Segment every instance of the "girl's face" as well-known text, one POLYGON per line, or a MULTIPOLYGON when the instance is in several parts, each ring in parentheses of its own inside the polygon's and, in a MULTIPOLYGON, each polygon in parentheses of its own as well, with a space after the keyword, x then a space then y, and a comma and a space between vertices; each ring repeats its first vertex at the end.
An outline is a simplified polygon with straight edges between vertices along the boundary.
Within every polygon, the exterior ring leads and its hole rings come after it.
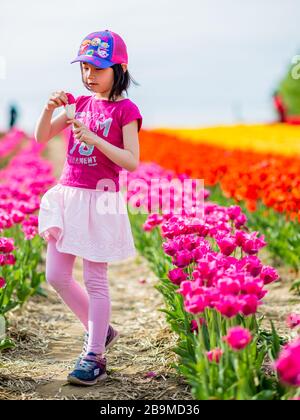
POLYGON ((85 83, 87 83, 90 89, 91 89, 96 93, 100 93, 103 95, 108 94, 112 88, 114 80, 114 73, 112 68, 110 67, 104 69, 100 68, 96 68, 96 67, 88 63, 83 62, 82 66, 83 72, 83 76, 85 83))

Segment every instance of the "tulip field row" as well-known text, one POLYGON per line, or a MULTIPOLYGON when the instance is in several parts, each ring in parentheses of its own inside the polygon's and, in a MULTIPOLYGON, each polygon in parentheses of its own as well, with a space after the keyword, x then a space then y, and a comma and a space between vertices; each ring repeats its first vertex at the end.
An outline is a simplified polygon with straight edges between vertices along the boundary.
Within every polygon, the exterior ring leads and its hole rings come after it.
MULTIPOLYGON (((286 318, 290 333, 288 337, 280 336, 277 325, 270 321, 268 330, 262 324, 264 309, 264 298, 269 292, 272 283, 281 281, 276 264, 291 265, 296 273, 300 265, 299 240, 299 199, 297 195, 300 176, 297 172, 297 159, 274 149, 270 153, 258 147, 248 150, 226 145, 226 135, 223 143, 199 141, 199 133, 192 138, 175 131, 144 131, 140 133, 142 163, 137 170, 128 174, 127 180, 141 182, 150 186, 152 179, 205 179, 203 211, 204 219, 199 218, 195 207, 198 197, 193 195, 188 207, 183 209, 179 193, 172 197, 172 211, 162 212, 163 197, 160 190, 153 199, 158 205, 157 211, 146 214, 149 207, 149 194, 138 193, 138 203, 132 199, 137 191, 132 190, 126 194, 132 229, 137 249, 148 261, 158 280, 156 287, 164 299, 166 320, 179 339, 174 350, 178 356, 177 370, 190 384, 192 394, 194 399, 247 400, 267 399, 272 400, 300 399, 300 315, 292 313, 286 318), (266 265, 261 257, 262 249, 273 255, 274 264, 266 265)), ((45 278, 42 253, 46 243, 37 235, 37 214, 41 194, 55 182, 52 173, 52 165, 42 157, 44 147, 20 132, 12 132, 0 140, 2 154, 9 157, 0 171, 0 315, 4 316, 35 293, 44 293, 41 285, 45 278)), ((0 344, 0 351, 14 344, 4 339, 0 344)), ((281 131, 277 141, 279 146, 285 134, 281 131)))
MULTIPOLYGON (((191 204, 190 212, 185 207, 184 211, 173 202, 173 207, 176 211, 172 213, 157 212, 147 216, 141 212, 130 216, 138 249, 149 261, 159 280, 157 287, 164 297, 166 305, 165 312, 173 330, 178 334, 179 339, 176 351, 180 358, 178 369, 188 379, 195 399, 287 399, 300 397, 300 339, 295 339, 288 344, 276 331, 276 326, 271 322, 269 333, 261 328, 258 314, 270 283, 281 280, 275 268, 263 264, 258 255, 260 250, 267 245, 264 236, 257 231, 251 231, 247 225, 247 218, 240 206, 234 205, 226 207, 209 201, 209 192, 205 190, 204 221, 199 221, 191 204), (267 372, 266 366, 271 366, 272 373, 267 372), (281 343, 286 346, 281 349, 281 343)), ((130 175, 128 180, 143 180, 150 185, 153 178, 170 178, 171 171, 167 171, 153 163, 141 165, 139 169, 130 175)), ((291 314, 288 320, 290 328, 297 329, 300 325, 300 315, 291 314)), ((149 196, 141 199, 139 204, 147 208, 149 196)))
POLYGON ((245 124, 207 127, 195 129, 192 128, 188 129, 157 129, 152 131, 155 133, 162 133, 169 134, 196 144, 208 144, 225 148, 228 150, 234 150, 253 151, 265 154, 270 153, 276 155, 293 157, 300 154, 300 145, 298 140, 299 136, 299 127, 287 124, 277 123, 272 123, 268 124, 245 124))
MULTIPOLYGON (((6 166, 2 167, 0 171, 1 182, 0 187, 0 317, 5 316, 9 311, 22 304, 31 296, 36 293, 43 293, 40 285, 45 279, 44 267, 41 263, 41 256, 44 243, 37 233, 38 222, 37 215, 40 199, 40 194, 55 180, 51 174, 52 170, 52 165, 40 156, 43 146, 37 144, 33 138, 29 140, 22 131, 13 130, 1 139, 0 149, 1 153, 1 159, 10 156, 6 166)), ((0 342, 0 350, 12 346, 12 342, 8 339, 3 338, 0 342)))
POLYGON ((249 227, 260 230, 267 238, 273 256, 294 269, 298 273, 300 266, 300 155, 293 156, 292 152, 297 153, 297 135, 300 128, 282 125, 274 125, 257 127, 218 128, 195 130, 166 130, 143 131, 141 135, 141 159, 145 162, 155 162, 164 168, 173 170, 177 174, 185 174, 194 179, 204 179, 205 185, 211 192, 211 199, 220 204, 237 204, 241 206, 249 218, 249 227), (280 154, 284 147, 290 154, 280 154), (241 137, 244 129, 246 138, 241 137), (271 151, 267 153, 267 146, 271 151))

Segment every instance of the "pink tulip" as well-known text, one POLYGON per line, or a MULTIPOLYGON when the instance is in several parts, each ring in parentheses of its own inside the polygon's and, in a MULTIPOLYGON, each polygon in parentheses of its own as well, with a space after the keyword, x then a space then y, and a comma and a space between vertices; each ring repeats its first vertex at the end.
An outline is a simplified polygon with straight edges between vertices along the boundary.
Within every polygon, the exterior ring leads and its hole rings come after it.
POLYGON ((219 363, 224 352, 223 350, 219 348, 216 348, 206 353, 208 360, 211 362, 219 363))
POLYGON ((264 294, 263 295, 263 291, 264 283, 263 282, 253 278, 249 277, 248 276, 242 284, 241 288, 243 293, 246 294, 251 295, 255 295, 260 298, 262 298, 264 294))
MULTIPOLYGON (((191 322, 191 324, 190 331, 193 332, 195 331, 198 332, 198 326, 197 321, 193 319, 191 322)), ((199 317, 199 322, 201 326, 205 324, 206 324, 206 323, 205 319, 201 317, 200 319, 199 317)))
POLYGON ((10 216, 6 218, 5 223, 5 228, 7 229, 11 228, 14 224, 12 217, 10 217, 10 216))
POLYGON ((294 313, 292 313, 288 315, 286 321, 287 326, 291 329, 295 328, 299 326, 300 326, 300 314, 294 313))
POLYGON ((296 386, 300 386, 300 338, 286 345, 285 345, 279 356, 279 357, 275 363, 275 367, 282 382, 283 382, 289 385, 296 386))
POLYGON ((219 290, 211 287, 206 290, 206 294, 205 295, 207 302, 207 306, 211 308, 215 308, 219 301, 220 301, 220 297, 221 295, 219 290))
POLYGON ((254 277, 258 276, 260 273, 262 269, 262 264, 258 257, 256 256, 246 256, 241 261, 240 259, 242 267, 243 265, 247 271, 248 272, 254 277))
POLYGON ((152 230, 156 227, 151 224, 146 222, 142 225, 143 230, 147 232, 153 231, 152 230))
POLYGON ((228 256, 235 250, 237 245, 236 244, 235 238, 234 238, 226 237, 228 238, 219 239, 216 240, 219 247, 221 251, 224 255, 228 256))
POLYGON ((2 159, 9 155, 9 154, 13 152, 17 145, 21 143, 25 136, 25 133, 20 130, 18 130, 13 128, 1 139, 0 148, 0 158, 2 159))
POLYGON ((197 295, 193 297, 185 300, 184 305, 187 312, 195 314, 202 313, 207 306, 207 303, 205 297, 200 295, 198 297, 197 295))
POLYGON ((146 280, 144 279, 140 279, 138 280, 140 284, 145 284, 146 282, 146 280))
POLYGON ((230 219, 234 220, 235 219, 241 214, 241 207, 236 205, 232 205, 228 207, 227 212, 228 215, 230 219))
POLYGON ((29 214, 33 212, 34 210, 35 212, 35 208, 34 206, 24 202, 24 203, 21 202, 18 207, 18 211, 19 210, 24 213, 27 214, 29 214))
POLYGON ((243 349, 251 342, 252 338, 251 334, 250 334, 249 330, 246 329, 242 327, 237 326, 230 329, 229 330, 227 336, 223 337, 223 339, 233 350, 238 351, 243 349))
POLYGON ((22 212, 15 210, 14 209, 11 216, 14 224, 16 224, 22 222, 24 220, 25 216, 22 212))
POLYGON ((6 265, 6 254, 0 254, 0 266, 2 266, 6 265))
POLYGON ((186 280, 188 276, 187 273, 184 272, 183 269, 179 268, 175 268, 175 269, 169 271, 168 276, 172 283, 176 285, 180 285, 182 281, 184 281, 186 280))
POLYGON ((153 371, 150 371, 146 373, 145 376, 145 377, 150 378, 156 377, 157 375, 157 373, 153 371))
POLYGON ((11 252, 14 248, 14 239, 12 238, 0 237, 0 252, 7 253, 11 252))
POLYGON ((22 222, 22 226, 33 226, 38 227, 38 217, 35 215, 29 215, 29 217, 25 220, 22 222))
POLYGON ((235 233, 236 244, 239 246, 242 246, 247 238, 247 233, 241 230, 237 230, 235 233))
POLYGON ((235 225, 236 229, 238 229, 242 227, 247 221, 248 220, 246 215, 244 214, 240 214, 235 220, 235 225))
POLYGON ((4 278, 2 277, 0 277, 0 289, 4 288, 6 284, 6 282, 4 278))
POLYGON ((200 237, 204 237, 203 238, 207 236, 209 232, 209 225, 203 222, 197 224, 193 224, 190 228, 190 232, 193 233, 197 233, 200 237))
POLYGON ((32 226, 23 226, 22 230, 25 236, 26 241, 27 240, 30 240, 34 238, 35 237, 37 233, 37 229, 36 227, 31 225, 32 226))
POLYGON ((189 234, 185 235, 180 238, 178 238, 178 244, 180 248, 180 250, 187 250, 191 252, 191 251, 195 249, 201 239, 199 237, 197 241, 196 238, 192 235, 189 234))
POLYGON ((200 260, 207 254, 211 251, 211 247, 209 243, 201 243, 192 251, 193 259, 198 262, 200 260))
POLYGON ((264 266, 261 271, 260 276, 260 277, 263 281, 265 285, 273 282, 279 279, 279 276, 276 270, 272 267, 268 266, 264 266))
POLYGON ((192 293, 192 282, 190 281, 184 281, 180 284, 180 288, 177 290, 175 291, 181 294, 185 297, 192 293))
POLYGON ((238 314, 241 308, 240 302, 239 301, 237 297, 230 295, 226 295, 228 296, 221 296, 220 301, 216 304, 216 308, 220 313, 228 318, 232 318, 238 314))
POLYGON ((218 287, 220 290, 221 294, 227 295, 229 294, 234 295, 238 295, 241 289, 240 282, 236 280, 229 278, 223 277, 225 278, 221 278, 218 282, 218 287))
POLYGON ((249 234, 247 239, 243 241, 242 247, 243 251, 250 255, 257 254, 259 250, 267 244, 264 240, 264 235, 262 235, 261 239, 256 237, 258 233, 259 232, 251 232, 253 233, 249 234))
POLYGON ((244 316, 248 316, 256 313, 257 312, 258 302, 258 298, 254 295, 244 295, 240 300, 241 308, 241 312, 244 316))
POLYGON ((194 271, 193 272, 193 278, 196 280, 204 281, 205 280, 210 284, 215 276, 216 271, 215 266, 216 265, 214 262, 200 261, 194 271))
POLYGON ((153 227, 156 226, 160 225, 163 221, 163 216, 159 214, 154 213, 149 215, 146 221, 146 223, 152 225, 153 227))
POLYGON ((213 213, 213 212, 217 207, 218 209, 218 205, 214 203, 207 203, 204 209, 205 210, 205 214, 208 215, 212 213, 213 213))
POLYGON ((164 251, 167 255, 174 256, 178 251, 178 243, 177 245, 175 241, 167 241, 162 244, 164 251))
MULTIPOLYGON (((5 264, 8 265, 14 265, 16 261, 16 257, 12 254, 7 254, 3 257, 5 257, 5 264)), ((1 261, 0 264, 1 266, 1 261)))
POLYGON ((193 259, 192 255, 189 251, 185 250, 181 250, 183 251, 179 251, 174 257, 173 256, 172 263, 178 267, 179 267, 183 268, 187 266, 191 263, 193 259))

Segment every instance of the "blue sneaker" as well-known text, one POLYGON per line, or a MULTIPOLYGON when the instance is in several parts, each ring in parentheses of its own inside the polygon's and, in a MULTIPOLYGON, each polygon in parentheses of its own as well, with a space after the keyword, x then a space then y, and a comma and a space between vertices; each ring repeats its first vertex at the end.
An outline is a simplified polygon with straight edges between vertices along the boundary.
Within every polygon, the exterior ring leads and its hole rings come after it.
MULTIPOLYGON (((106 350, 112 346, 118 339, 120 335, 118 331, 114 329, 110 324, 108 329, 105 346, 105 350, 106 350)), ((82 351, 75 364, 75 370, 79 365, 81 360, 85 355, 87 352, 89 334, 86 332, 84 337, 84 341, 82 351)))
POLYGON ((71 373, 67 377, 68 382, 72 384, 88 386, 94 385, 98 382, 103 380, 107 378, 106 367, 106 359, 104 356, 100 357, 94 353, 90 352, 86 356, 82 358, 80 362, 71 373))

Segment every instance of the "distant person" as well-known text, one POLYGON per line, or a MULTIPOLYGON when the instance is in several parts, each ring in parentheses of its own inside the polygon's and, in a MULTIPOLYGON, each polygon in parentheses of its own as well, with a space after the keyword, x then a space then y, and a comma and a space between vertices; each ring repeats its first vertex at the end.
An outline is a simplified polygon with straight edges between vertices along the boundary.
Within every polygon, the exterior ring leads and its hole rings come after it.
POLYGON ((298 115, 288 115, 288 109, 286 105, 283 100, 282 96, 276 91, 275 91, 273 95, 273 97, 274 105, 278 115, 278 121, 282 123, 286 123, 292 125, 300 125, 300 116, 298 115))
POLYGON ((9 124, 9 129, 11 129, 15 126, 17 119, 18 115, 18 111, 16 105, 10 105, 9 112, 9 119, 10 117, 9 124))
POLYGON ((275 108, 277 112, 278 117, 278 121, 282 123, 285 122, 286 122, 287 114, 287 109, 280 94, 276 91, 275 91, 273 95, 273 100, 275 108))

